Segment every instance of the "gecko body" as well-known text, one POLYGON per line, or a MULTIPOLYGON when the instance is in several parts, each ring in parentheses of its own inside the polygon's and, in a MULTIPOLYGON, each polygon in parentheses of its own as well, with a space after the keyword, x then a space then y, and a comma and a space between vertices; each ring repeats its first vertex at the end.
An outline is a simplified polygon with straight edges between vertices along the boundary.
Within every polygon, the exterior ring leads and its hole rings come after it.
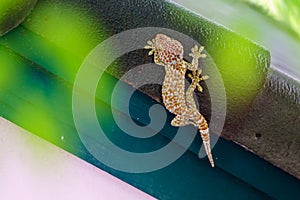
POLYGON ((183 59, 183 54, 184 52, 182 44, 178 41, 163 34, 157 34, 153 40, 149 41, 145 49, 150 49, 149 55, 154 54, 154 61, 155 63, 164 67, 166 73, 162 87, 162 99, 167 110, 177 116, 171 122, 171 126, 184 126, 191 124, 195 126, 199 129, 204 145, 207 154, 212 167, 214 167, 214 164, 211 152, 208 125, 205 119, 196 107, 195 101, 193 95, 196 88, 202 93, 202 88, 199 82, 208 78, 208 76, 204 76, 200 77, 202 70, 198 68, 198 58, 206 58, 206 55, 201 53, 203 51, 203 47, 198 48, 198 45, 191 49, 191 53, 189 55, 193 57, 191 64, 183 59), (188 75, 193 81, 185 93, 185 75, 188 68, 193 73, 188 75))

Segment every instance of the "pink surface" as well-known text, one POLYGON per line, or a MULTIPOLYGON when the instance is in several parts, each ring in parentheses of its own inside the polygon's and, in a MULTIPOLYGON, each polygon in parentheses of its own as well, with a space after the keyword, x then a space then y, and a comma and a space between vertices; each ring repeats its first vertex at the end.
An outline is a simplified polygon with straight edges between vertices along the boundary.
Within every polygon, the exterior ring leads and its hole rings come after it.
POLYGON ((28 199, 32 200, 39 199, 62 199, 66 200, 83 199, 150 199, 154 198, 118 179, 63 150, 27 132, 2 118, 0 118, 0 199, 6 200, 15 199, 28 199))

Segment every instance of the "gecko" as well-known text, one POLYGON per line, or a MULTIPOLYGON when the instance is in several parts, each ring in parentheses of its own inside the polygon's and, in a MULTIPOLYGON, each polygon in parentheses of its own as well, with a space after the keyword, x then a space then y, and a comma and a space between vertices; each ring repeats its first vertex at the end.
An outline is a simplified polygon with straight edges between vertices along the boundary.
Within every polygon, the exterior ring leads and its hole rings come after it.
POLYGON ((198 60, 207 56, 202 53, 205 47, 195 45, 191 50, 189 56, 193 57, 192 62, 185 61, 183 57, 184 51, 182 44, 178 41, 170 37, 163 34, 158 34, 151 40, 147 41, 147 45, 143 48, 150 50, 148 54, 150 55, 154 55, 154 61, 156 64, 164 67, 166 73, 164 79, 162 87, 162 96, 163 102, 167 110, 177 116, 171 121, 171 125, 176 127, 189 125, 190 124, 196 126, 199 130, 208 158, 212 167, 214 167, 214 161, 211 153, 209 132, 209 128, 206 120, 202 114, 199 111, 196 106, 193 94, 196 88, 202 93, 203 89, 199 82, 208 79, 208 75, 201 76, 202 70, 198 68, 198 60), (188 69, 193 73, 187 76, 192 79, 192 82, 185 93, 185 75, 188 69))

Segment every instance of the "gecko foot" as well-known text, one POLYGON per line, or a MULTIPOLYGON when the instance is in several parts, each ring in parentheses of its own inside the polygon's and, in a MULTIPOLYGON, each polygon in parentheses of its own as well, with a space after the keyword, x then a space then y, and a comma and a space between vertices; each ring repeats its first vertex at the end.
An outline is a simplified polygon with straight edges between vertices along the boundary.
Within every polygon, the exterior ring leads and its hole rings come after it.
POLYGON ((196 45, 192 48, 191 49, 191 53, 188 55, 190 56, 197 59, 200 58, 204 58, 208 55, 205 54, 202 54, 203 50, 204 50, 204 46, 200 46, 200 47, 199 49, 197 45, 196 45))
POLYGON ((203 89, 201 85, 200 86, 200 82, 209 78, 209 76, 207 75, 205 75, 201 77, 200 76, 202 72, 202 69, 198 69, 197 71, 193 71, 192 74, 188 74, 188 77, 192 79, 192 85, 194 84, 200 92, 203 92, 203 89))
POLYGON ((151 49, 151 51, 149 51, 148 55, 152 55, 156 50, 155 41, 154 39, 147 41, 148 46, 147 44, 144 48, 145 49, 151 49))

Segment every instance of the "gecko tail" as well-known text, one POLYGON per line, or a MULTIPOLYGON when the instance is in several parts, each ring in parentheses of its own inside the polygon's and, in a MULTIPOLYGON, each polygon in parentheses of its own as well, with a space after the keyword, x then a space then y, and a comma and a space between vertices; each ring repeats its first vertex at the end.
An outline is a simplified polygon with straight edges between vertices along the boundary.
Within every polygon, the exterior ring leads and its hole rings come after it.
POLYGON ((206 153, 210 162, 211 166, 214 167, 215 165, 214 166, 214 162, 211 152, 210 141, 209 137, 208 128, 206 133, 205 133, 202 131, 200 131, 201 136, 202 138, 206 153))

